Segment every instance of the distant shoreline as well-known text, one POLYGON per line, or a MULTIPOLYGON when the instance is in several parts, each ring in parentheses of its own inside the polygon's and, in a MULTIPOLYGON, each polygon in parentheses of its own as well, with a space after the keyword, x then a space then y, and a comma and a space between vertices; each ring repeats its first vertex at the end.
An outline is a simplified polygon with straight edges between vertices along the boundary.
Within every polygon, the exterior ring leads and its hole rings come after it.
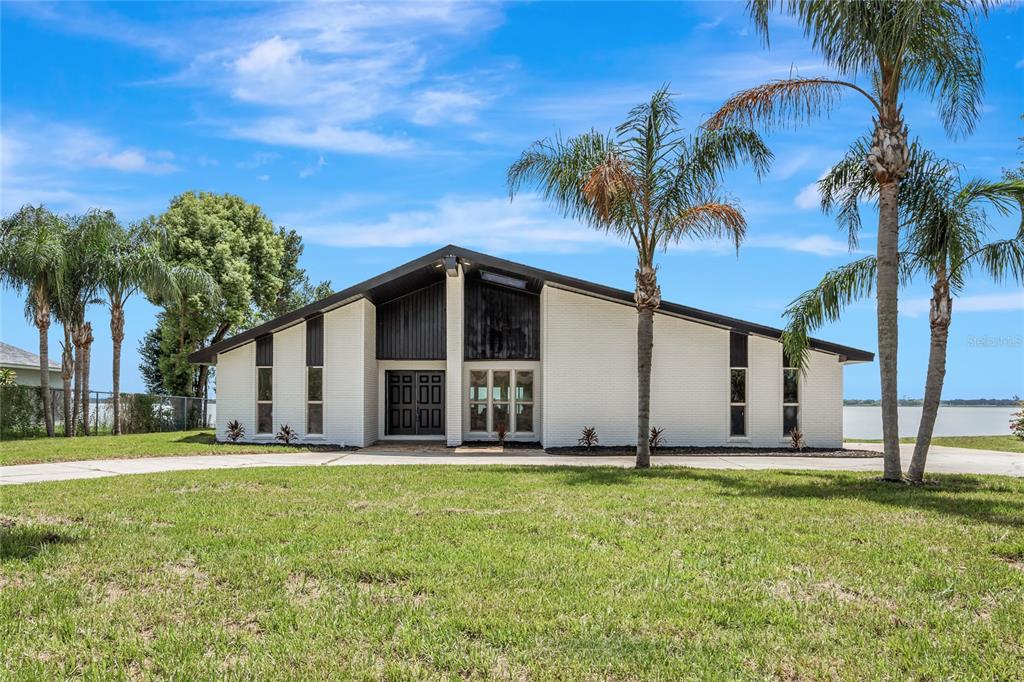
MULTIPOLYGON (((952 399, 941 401, 940 405, 944 406, 967 407, 1014 407, 1018 405, 1020 401, 1016 399, 952 399)), ((843 406, 852 406, 875 407, 880 406, 880 400, 874 400, 848 399, 843 402, 843 406)), ((918 407, 923 405, 923 399, 901 399, 898 404, 901 406, 914 406, 918 407)))

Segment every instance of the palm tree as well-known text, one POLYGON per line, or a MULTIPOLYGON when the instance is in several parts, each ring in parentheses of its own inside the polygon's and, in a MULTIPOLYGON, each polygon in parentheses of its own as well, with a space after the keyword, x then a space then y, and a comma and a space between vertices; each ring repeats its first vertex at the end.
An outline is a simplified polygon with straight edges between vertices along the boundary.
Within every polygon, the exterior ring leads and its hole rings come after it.
POLYGON ((70 327, 70 337, 75 350, 74 373, 75 382, 71 421, 73 430, 81 425, 81 434, 89 436, 89 386, 91 359, 91 346, 94 339, 91 324, 86 318, 87 306, 103 302, 99 297, 102 256, 108 247, 107 238, 111 223, 117 223, 111 212, 93 209, 85 214, 69 218, 70 228, 65 235, 64 249, 66 254, 63 280, 65 285, 59 308, 62 318, 70 327))
POLYGON ((729 124, 761 122, 767 125, 800 124, 815 116, 831 112, 845 93, 855 93, 868 103, 873 117, 873 136, 866 160, 878 186, 877 289, 877 326, 885 457, 884 480, 901 480, 898 427, 897 346, 899 220, 897 196, 909 162, 908 130, 902 115, 902 93, 907 90, 923 91, 934 100, 944 127, 951 136, 971 131, 978 115, 983 87, 982 51, 972 23, 976 13, 987 11, 987 1, 906 2, 902 0, 864 0, 852 3, 830 0, 750 0, 748 7, 757 28, 768 45, 768 15, 777 8, 796 17, 827 64, 837 72, 837 77, 792 78, 770 82, 733 95, 706 124, 713 129, 729 124), (855 82, 860 76, 872 85, 863 88, 855 82))
POLYGON ((50 400, 48 334, 50 324, 52 295, 61 290, 63 263, 62 234, 65 229, 63 222, 43 206, 27 205, 0 223, 0 284, 27 293, 26 316, 37 328, 39 333, 40 387, 45 425, 48 437, 54 436, 54 426, 50 400))
MULTIPOLYGON (((912 148, 914 160, 900 188, 899 203, 908 230, 899 258, 901 279, 905 285, 919 271, 928 274, 932 289, 930 304, 930 349, 922 413, 914 451, 907 476, 912 483, 922 481, 944 382, 948 336, 954 299, 976 269, 999 283, 1009 278, 1024 285, 1024 218, 1015 238, 984 242, 992 229, 981 203, 986 202, 1002 214, 1008 214, 1015 203, 1024 215, 1024 180, 1010 178, 995 182, 975 180, 962 184, 957 167, 912 148)), ((808 334, 825 322, 837 320, 843 307, 855 300, 871 295, 878 264, 876 257, 866 257, 828 273, 818 286, 800 296, 785 311, 789 320, 783 341, 790 356, 802 359, 807 350, 808 334)), ((866 199, 877 199, 879 188, 863 154, 867 141, 860 142, 820 183, 825 208, 840 204, 845 221, 852 225, 859 221, 857 204, 866 199)))
POLYGON ((154 220, 139 222, 126 229, 110 214, 109 219, 102 221, 104 249, 100 257, 99 284, 105 294, 110 312, 110 326, 113 348, 112 382, 113 402, 113 434, 120 434, 120 362, 125 323, 124 310, 128 299, 141 291, 162 292, 172 299, 176 297, 177 285, 171 269, 161 258, 154 220))
POLYGON ((738 206, 720 195, 720 181, 725 170, 749 161, 759 176, 767 171, 772 154, 753 130, 729 126, 684 137, 678 126, 678 114, 664 86, 646 103, 634 108, 612 136, 593 131, 564 140, 560 137, 540 140, 531 145, 508 170, 508 184, 512 198, 526 184, 538 186, 546 199, 570 216, 601 230, 630 240, 637 252, 634 298, 638 313, 638 407, 637 468, 650 467, 649 433, 650 425, 650 385, 654 314, 661 302, 654 254, 683 239, 729 238, 738 248, 746 232, 746 222, 738 206))

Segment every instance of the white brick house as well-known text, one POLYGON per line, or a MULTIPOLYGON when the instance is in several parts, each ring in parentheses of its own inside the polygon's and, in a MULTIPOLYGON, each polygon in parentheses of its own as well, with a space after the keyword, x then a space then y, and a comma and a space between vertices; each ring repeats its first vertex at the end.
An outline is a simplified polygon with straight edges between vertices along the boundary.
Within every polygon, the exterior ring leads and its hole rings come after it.
MULTIPOLYGON (((502 428, 510 439, 542 443, 546 447, 575 445, 583 426, 595 426, 603 445, 636 444, 636 314, 631 293, 549 272, 449 245, 374 278, 190 355, 190 361, 217 364, 217 437, 224 439, 227 421, 238 419, 246 429, 246 440, 272 439, 282 425, 289 424, 304 441, 361 446, 388 439, 436 439, 455 445, 468 441, 495 439, 502 428)), ((842 382, 845 363, 872 361, 872 353, 814 339, 806 372, 785 368, 779 330, 663 301, 656 315, 650 423, 665 429, 666 445, 776 447, 788 441, 787 432, 797 423, 810 447, 839 447, 842 443, 842 382)))

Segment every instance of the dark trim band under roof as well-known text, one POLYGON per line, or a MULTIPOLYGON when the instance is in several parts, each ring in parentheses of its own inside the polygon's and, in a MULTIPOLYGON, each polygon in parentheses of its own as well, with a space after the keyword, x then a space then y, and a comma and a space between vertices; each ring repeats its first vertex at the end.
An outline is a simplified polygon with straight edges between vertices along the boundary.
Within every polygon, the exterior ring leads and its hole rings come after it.
MULTIPOLYGON (((414 277, 436 264, 443 268, 442 258, 453 255, 475 266, 481 266, 520 277, 537 284, 552 284, 630 305, 634 304, 633 293, 556 273, 535 268, 452 245, 448 245, 405 264, 251 329, 190 354, 187 359, 193 363, 206 364, 215 363, 218 353, 228 351, 265 334, 276 332, 316 315, 363 297, 373 300, 375 292, 390 291, 389 284, 401 278, 414 277)), ((663 301, 657 311, 740 332, 778 339, 782 334, 782 330, 674 303, 663 301)), ((841 361, 868 362, 874 360, 874 353, 817 339, 810 339, 812 349, 841 356, 841 361)))

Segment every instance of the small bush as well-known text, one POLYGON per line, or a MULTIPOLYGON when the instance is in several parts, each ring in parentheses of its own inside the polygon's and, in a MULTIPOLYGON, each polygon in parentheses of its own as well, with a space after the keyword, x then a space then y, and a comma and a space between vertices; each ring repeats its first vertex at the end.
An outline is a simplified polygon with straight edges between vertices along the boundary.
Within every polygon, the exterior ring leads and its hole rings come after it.
POLYGON ((299 439, 298 433, 288 425, 284 424, 276 435, 277 440, 287 445, 293 443, 299 439))
POLYGON ((598 435, 595 427, 591 426, 582 428, 581 436, 578 440, 578 445, 585 447, 588 451, 599 443, 598 435))
POLYGON ((1009 424, 1011 433, 1020 439, 1024 440, 1024 400, 1020 400, 1018 404, 1019 410, 1011 415, 1010 423, 1009 424))
POLYGON ((236 442, 245 436, 245 427, 237 420, 230 420, 226 426, 226 434, 227 440, 233 443, 236 442))
POLYGON ((802 452, 805 447, 805 441, 802 432, 798 427, 794 427, 790 433, 790 442, 791 448, 802 452))
POLYGON ((650 432, 649 443, 650 449, 652 452, 664 445, 664 437, 665 429, 663 428, 651 427, 650 432))

